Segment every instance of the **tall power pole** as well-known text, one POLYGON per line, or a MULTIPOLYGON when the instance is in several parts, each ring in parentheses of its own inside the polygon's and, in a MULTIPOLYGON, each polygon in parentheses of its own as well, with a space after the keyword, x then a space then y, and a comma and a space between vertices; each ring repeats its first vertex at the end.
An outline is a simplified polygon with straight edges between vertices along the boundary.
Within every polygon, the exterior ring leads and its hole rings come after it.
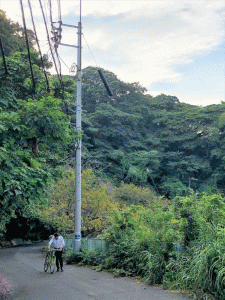
POLYGON ((81 114, 82 110, 81 101, 81 88, 82 84, 81 61, 81 37, 82 33, 81 14, 81 9, 80 12, 80 21, 78 24, 78 40, 77 63, 77 93, 76 116, 76 129, 78 133, 79 138, 76 145, 76 151, 75 174, 75 215, 74 226, 75 230, 74 234, 75 236, 74 249, 75 253, 79 253, 80 252, 81 240, 81 114))
POLYGON ((82 39, 82 34, 81 11, 81 0, 80 1, 80 19, 77 26, 70 25, 61 23, 62 26, 70 27, 78 29, 78 44, 77 46, 66 44, 60 43, 60 45, 66 46, 73 47, 77 48, 77 73, 76 77, 77 85, 76 113, 76 129, 78 132, 78 140, 75 145, 75 153, 76 151, 75 160, 75 199, 74 212, 75 216, 74 221, 74 252, 79 254, 81 245, 81 114, 82 110, 81 99, 82 75, 81 59, 82 39))
MULTIPOLYGON (((75 215, 74 224, 74 252, 79 254, 81 245, 81 118, 82 108, 81 99, 82 77, 81 57, 82 43, 82 34, 81 11, 81 0, 80 1, 80 19, 77 26, 69 25, 61 23, 62 26, 70 27, 78 29, 78 44, 77 46, 59 43, 62 45, 77 48, 77 77, 76 75, 77 81, 77 90, 76 113, 76 129, 78 132, 78 140, 75 146, 76 155, 75 164, 75 200, 74 211, 75 215)), ((98 70, 98 71, 101 78, 109 95, 109 96, 113 96, 111 89, 101 69, 98 70)))

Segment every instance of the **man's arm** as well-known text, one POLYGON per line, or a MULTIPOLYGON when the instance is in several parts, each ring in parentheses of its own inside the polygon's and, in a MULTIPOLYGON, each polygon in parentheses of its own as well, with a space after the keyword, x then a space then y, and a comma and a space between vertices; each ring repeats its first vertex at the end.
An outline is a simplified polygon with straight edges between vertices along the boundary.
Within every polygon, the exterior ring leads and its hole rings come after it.
POLYGON ((62 251, 65 245, 65 243, 63 237, 61 237, 62 243, 62 244, 59 251, 62 251))
POLYGON ((48 247, 49 251, 50 249, 50 247, 53 241, 53 237, 54 238, 53 236, 49 242, 48 247))

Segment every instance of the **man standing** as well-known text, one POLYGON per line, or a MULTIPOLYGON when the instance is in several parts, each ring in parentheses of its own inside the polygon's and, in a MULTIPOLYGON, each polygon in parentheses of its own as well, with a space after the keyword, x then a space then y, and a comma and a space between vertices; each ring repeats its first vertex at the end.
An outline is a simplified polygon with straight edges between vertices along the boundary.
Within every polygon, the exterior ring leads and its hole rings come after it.
POLYGON ((53 243, 55 251, 56 261, 57 273, 59 270, 59 264, 60 266, 61 272, 63 272, 63 266, 62 251, 65 245, 64 238, 57 233, 55 233, 53 237, 51 239, 48 246, 48 248, 49 250, 52 243, 53 243))

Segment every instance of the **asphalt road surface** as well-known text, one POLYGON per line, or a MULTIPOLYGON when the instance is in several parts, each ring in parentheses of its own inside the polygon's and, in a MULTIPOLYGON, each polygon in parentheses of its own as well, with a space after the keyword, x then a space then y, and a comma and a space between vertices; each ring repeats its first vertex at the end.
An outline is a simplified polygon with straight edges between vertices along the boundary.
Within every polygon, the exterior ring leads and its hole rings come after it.
POLYGON ((157 288, 145 285, 132 278, 114 278, 112 274, 105 272, 97 272, 85 267, 78 267, 74 265, 64 265, 64 273, 58 272, 52 274, 43 272, 43 267, 45 255, 40 252, 40 248, 44 246, 37 246, 0 249, 0 300, 12 300, 10 299, 19 300, 77 300, 127 300, 185 300, 190 299, 181 294, 164 291, 157 288))

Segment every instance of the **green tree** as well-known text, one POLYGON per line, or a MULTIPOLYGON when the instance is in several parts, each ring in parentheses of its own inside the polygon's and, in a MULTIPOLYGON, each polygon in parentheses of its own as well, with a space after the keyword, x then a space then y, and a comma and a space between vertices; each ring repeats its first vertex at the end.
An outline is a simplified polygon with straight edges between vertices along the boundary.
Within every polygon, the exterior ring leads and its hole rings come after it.
POLYGON ((0 115, 0 160, 1 164, 0 181, 0 207, 1 205, 0 230, 2 234, 5 229, 5 225, 9 222, 11 218, 16 216, 16 210, 22 214, 27 215, 32 214, 36 203, 44 201, 44 191, 47 185, 53 181, 55 176, 59 176, 60 173, 57 167, 62 164, 67 154, 66 148, 72 138, 72 134, 69 128, 69 117, 64 114, 60 107, 61 101, 50 97, 38 100, 18 101, 17 111, 5 111, 1 110, 0 115))
MULTIPOLYGON (((0 10, 0 37, 2 41, 3 46, 5 55, 8 56, 13 52, 19 51, 21 52, 25 50, 26 48, 26 43, 25 39, 24 30, 20 25, 7 18, 5 12, 2 10, 0 10)), ((34 48, 33 47, 35 43, 35 38, 34 33, 30 30, 28 29, 27 31, 29 44, 30 48, 34 48)), ((22 18, 21 21, 22 23, 22 18)))
MULTIPOLYGON (((109 217, 112 210, 118 210, 118 203, 112 199, 112 197, 109 192, 107 184, 93 174, 93 172, 89 169, 87 169, 82 172, 82 236, 93 235, 95 236, 103 231, 109 223, 109 217)), ((60 231, 68 234, 74 232, 74 195, 75 183, 74 172, 71 170, 67 170, 64 175, 64 177, 56 182, 50 187, 50 191, 48 194, 48 202, 43 204, 37 205, 37 214, 42 222, 49 224, 56 228, 60 231)))

